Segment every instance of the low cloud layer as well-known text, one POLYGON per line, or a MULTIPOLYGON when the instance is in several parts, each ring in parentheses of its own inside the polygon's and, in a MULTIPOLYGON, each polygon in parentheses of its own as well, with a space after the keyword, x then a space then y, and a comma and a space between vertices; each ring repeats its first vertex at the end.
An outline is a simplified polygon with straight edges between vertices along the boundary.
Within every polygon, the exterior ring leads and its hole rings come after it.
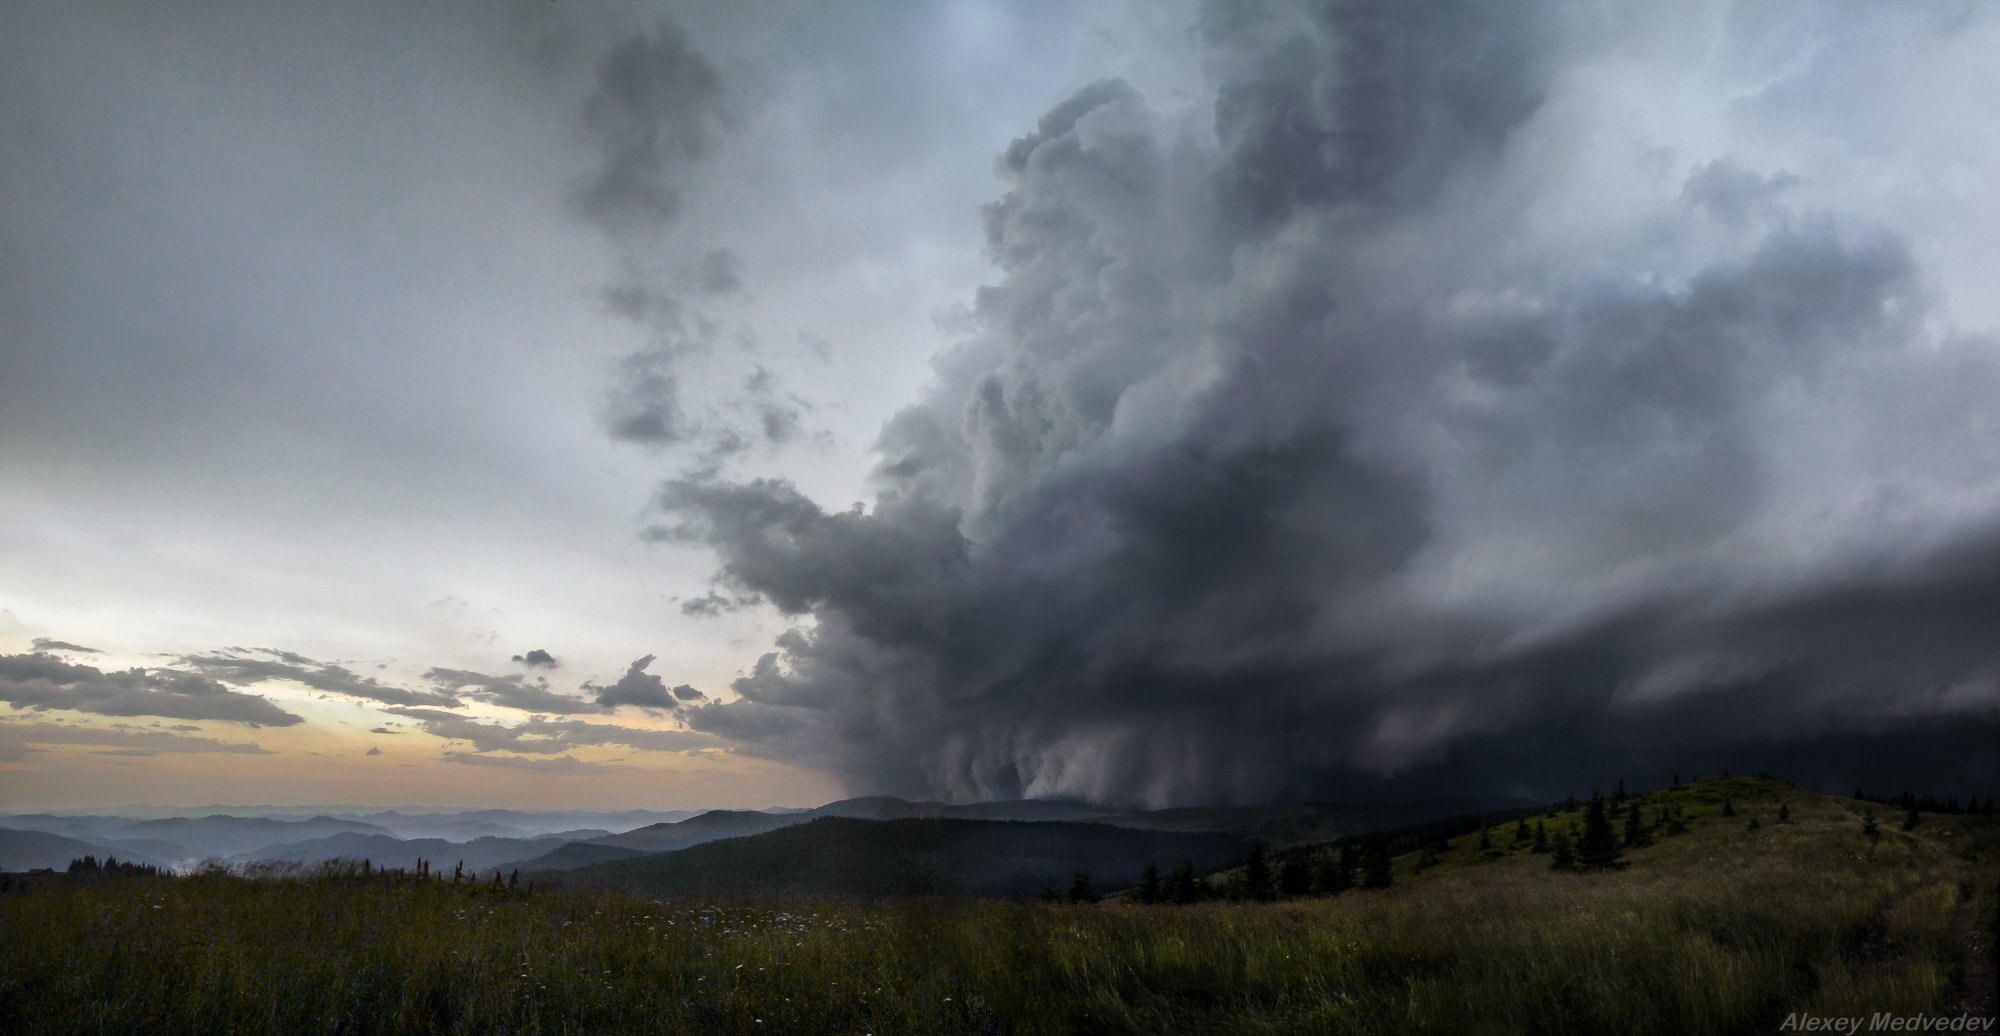
POLYGON ((657 730, 575 720, 550 720, 538 716, 520 724, 506 725, 478 720, 464 715, 429 709, 394 707, 383 710, 418 722, 428 734, 450 741, 466 742, 477 752, 502 752, 526 755, 556 755, 582 746, 619 746, 648 752, 689 752, 718 747, 715 737, 703 733, 679 730, 657 730))
POLYGON ((67 724, 30 722, 0 723, 0 762, 24 759, 39 750, 36 746, 76 745, 98 747, 120 755, 150 756, 164 753, 223 754, 272 754, 254 743, 232 742, 175 732, 195 728, 176 727, 172 730, 136 728, 124 724, 106 728, 67 724))
POLYGON ((425 672, 425 678, 446 694, 464 694, 482 701, 530 712, 569 714, 599 711, 598 707, 583 699, 551 690, 544 680, 531 681, 519 675, 491 675, 473 671, 439 668, 431 668, 425 672))
POLYGON ((186 656, 178 661, 180 665, 210 678, 240 685, 250 685, 274 681, 292 682, 322 691, 352 696, 389 705, 426 705, 456 707, 463 703, 447 692, 413 690, 384 683, 372 677, 364 677, 336 664, 317 661, 289 651, 269 649, 250 649, 224 654, 186 656))
MULTIPOLYGON (((873 504, 831 511, 780 478, 732 480, 699 470, 662 485, 650 538, 710 548, 729 594, 759 597, 801 621, 722 701, 689 710, 690 724, 765 754, 824 765, 860 789, 962 798, 1055 795, 1158 805, 1506 784, 1533 790, 1732 763, 1836 781, 1883 772, 1975 787, 1995 780, 2000 661, 1987 629, 2000 585, 2000 341, 1953 326, 1914 240, 1878 215, 1901 197, 1887 180, 1843 179, 1824 154, 1894 120, 1842 100, 1911 61, 1951 70, 1993 30, 1899 8, 1860 19, 1735 16, 1707 56, 1641 16, 1522 5, 1210 4, 1200 20, 1207 93, 1193 106, 1164 107, 1121 81, 1100 81, 1056 106, 999 157, 1006 192, 982 213, 998 275, 972 307, 972 332, 936 360, 936 386, 883 428, 873 504), (1685 128, 1652 113, 1686 79, 1685 128), (1862 45, 1878 29, 1902 41, 1893 54, 1862 45)), ((604 704, 669 704, 645 660, 597 699, 604 704)))
POLYGON ((97 654, 102 653, 96 649, 49 638, 37 637, 32 640, 32 648, 38 652, 64 652, 88 654, 97 654))
POLYGON ((106 716, 153 716, 192 720, 213 720, 255 726, 289 726, 303 721, 260 696, 237 692, 200 674, 159 669, 132 669, 121 672, 105 672, 90 666, 69 664, 52 654, 38 653, 0 656, 0 698, 17 710, 68 710, 106 716))

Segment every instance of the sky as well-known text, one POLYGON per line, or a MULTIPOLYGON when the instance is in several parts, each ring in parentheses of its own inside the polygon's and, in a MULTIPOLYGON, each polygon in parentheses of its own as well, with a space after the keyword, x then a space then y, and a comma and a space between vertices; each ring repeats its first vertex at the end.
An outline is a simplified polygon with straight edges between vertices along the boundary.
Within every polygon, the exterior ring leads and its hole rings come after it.
POLYGON ((0 13, 0 703, 0 809, 311 802, 584 808, 807 806, 852 793, 962 800, 1039 796, 1144 806, 1504 791, 1533 796, 1737 767, 1823 785, 1990 793, 2000 772, 2000 259, 2000 139, 1989 133, 2000 15, 1984 4, 1338 2, 510 3, 12 5, 0 13))

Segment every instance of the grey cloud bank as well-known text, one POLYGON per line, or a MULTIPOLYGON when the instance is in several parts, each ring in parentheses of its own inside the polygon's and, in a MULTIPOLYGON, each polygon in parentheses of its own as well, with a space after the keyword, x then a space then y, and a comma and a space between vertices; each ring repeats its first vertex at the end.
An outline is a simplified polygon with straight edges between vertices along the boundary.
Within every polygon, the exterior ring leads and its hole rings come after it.
POLYGON ((48 653, 0 656, 0 698, 17 710, 67 710, 117 717, 150 716, 194 720, 215 720, 255 726, 290 726, 302 720, 261 697, 238 692, 196 673, 139 669, 107 673, 90 666, 69 664, 48 653))
POLYGON ((1714 13, 1721 34, 1698 78, 1717 92, 1679 102, 1703 132, 1649 141, 1642 112, 1687 61, 1686 41, 1628 7, 1363 3, 1208 5, 1199 20, 1208 92, 1191 108, 1161 108, 1123 81, 1100 81, 1056 106, 998 159, 1007 192, 983 211, 987 247, 1001 277, 976 297, 970 334, 936 359, 934 388, 883 428, 873 504, 830 511, 781 478, 732 479, 700 470, 663 484, 650 537, 712 549, 723 585, 804 620, 721 701, 689 709, 689 723, 759 752, 828 766, 862 789, 969 799, 1035 794, 1159 805, 1504 785, 1533 790, 1737 764, 1825 782, 1874 779, 1979 786, 2000 777, 2000 658, 1983 632, 2000 611, 2000 343, 1953 326, 1918 241, 1890 219, 1903 184, 1862 182, 1805 162, 1856 142, 1826 122, 1854 82, 1926 56, 1948 75, 1994 28, 1983 13, 1957 23, 1922 5, 1857 20, 1714 13), (1884 23, 1908 48, 1841 66, 1884 23))

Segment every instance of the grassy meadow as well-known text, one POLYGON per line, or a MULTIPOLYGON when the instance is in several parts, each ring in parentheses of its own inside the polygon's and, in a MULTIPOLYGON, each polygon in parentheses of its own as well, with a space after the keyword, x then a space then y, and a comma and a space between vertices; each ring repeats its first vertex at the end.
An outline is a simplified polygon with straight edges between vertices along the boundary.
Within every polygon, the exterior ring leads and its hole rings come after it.
MULTIPOLYGON (((0 895, 0 1031, 11 1033, 239 1032, 1142 1033, 1638 1033, 1773 1032, 1791 1009, 1837 1015, 1958 1011, 1981 991, 1965 989, 1968 936, 1993 946, 2000 822, 1930 813, 1906 832, 1899 810, 1738 777, 1638 797, 1647 813, 1666 801, 1681 805, 1691 830, 1631 852, 1627 869, 1599 874, 1558 873, 1514 837, 1514 822, 1454 838, 1448 848, 1397 858, 1393 888, 1330 896, 1181 906, 908 900, 877 903, 662 900, 582 889, 535 892, 335 874, 259 880, 219 873, 164 881, 44 882, 0 895), (1862 815, 1879 817, 1878 837, 1864 836, 1862 815)), ((1573 811, 1543 821, 1552 834, 1580 820, 1573 811)))

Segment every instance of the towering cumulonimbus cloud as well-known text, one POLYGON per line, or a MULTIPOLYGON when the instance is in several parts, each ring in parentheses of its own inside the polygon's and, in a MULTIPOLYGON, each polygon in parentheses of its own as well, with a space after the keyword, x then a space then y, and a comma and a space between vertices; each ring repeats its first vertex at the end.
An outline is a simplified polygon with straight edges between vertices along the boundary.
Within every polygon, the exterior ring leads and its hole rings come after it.
MULTIPOLYGON (((973 333, 937 357, 935 387, 884 427, 873 505, 828 511, 783 480, 688 475, 662 486, 653 537, 706 544, 718 556, 720 584, 804 619, 734 685, 736 698, 687 709, 690 724, 755 751, 817 763, 870 790, 966 798, 1061 795, 1154 805, 1508 783, 1523 790, 1726 764, 1791 767, 1796 778, 1852 779, 1876 763, 1959 782, 1999 779, 2000 654, 1989 637, 2000 596, 2000 343, 1950 328, 1908 236, 1871 216, 1871 197, 1777 165, 1801 104, 1838 72, 1759 44, 1712 56, 1704 74, 1736 94, 1651 98, 1628 84, 1686 84, 1686 70, 1626 44, 1646 27, 1577 7, 1364 3, 1211 5, 1201 20, 1209 93, 1191 110, 1163 111, 1122 81, 1097 82, 1055 107, 998 158, 1006 193, 982 213, 998 280, 976 297, 973 333), (1677 105, 1730 131, 1657 144, 1646 105, 1677 105)), ((1910 46, 1952 47, 1951 28, 1921 23, 1910 46)))

